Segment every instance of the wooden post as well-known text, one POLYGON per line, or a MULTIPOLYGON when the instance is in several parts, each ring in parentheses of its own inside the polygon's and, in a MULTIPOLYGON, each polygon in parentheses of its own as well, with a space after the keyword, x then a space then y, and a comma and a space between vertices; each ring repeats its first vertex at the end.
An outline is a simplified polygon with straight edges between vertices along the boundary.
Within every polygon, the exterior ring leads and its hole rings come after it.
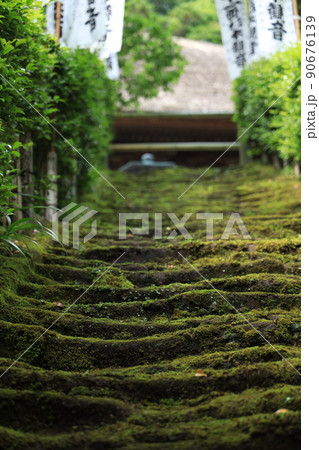
POLYGON ((240 165, 244 165, 248 163, 250 160, 251 159, 249 155, 248 154, 248 149, 246 144, 243 144, 241 141, 239 149, 239 153, 240 165))
MULTIPOLYGON (((53 128, 52 133, 52 139, 51 148, 48 154, 47 161, 47 177, 52 179, 53 186, 48 189, 46 197, 47 208, 46 211, 46 218, 48 221, 52 221, 54 210, 57 206, 58 195, 57 182, 56 178, 57 176, 57 155, 55 146, 56 138, 56 132, 53 128)), ((61 2, 57 1, 55 5, 55 35, 58 42, 61 36, 61 18, 62 6, 61 2)), ((55 119, 57 115, 53 114, 53 119, 55 119)))
POLYGON ((33 203, 32 196, 34 195, 33 174, 34 167, 33 162, 33 144, 31 145, 32 140, 30 131, 27 131, 24 136, 20 139, 23 144, 20 157, 21 163, 23 170, 21 175, 22 189, 24 193, 30 196, 22 200, 23 207, 27 206, 28 210, 24 210, 24 217, 34 217, 33 203))
POLYGON ((22 203, 22 190, 21 169, 21 159, 17 157, 16 162, 17 176, 15 182, 17 187, 16 188, 16 193, 17 191, 16 198, 16 203, 18 207, 18 211, 15 211, 15 216, 16 220, 22 219, 23 218, 22 203))
POLYGON ((263 151, 261 155, 261 160, 263 164, 269 164, 269 156, 267 152, 265 151, 263 151))
POLYGON ((296 177, 299 177, 301 174, 301 170, 300 163, 297 163, 297 161, 294 165, 294 173, 296 177))
POLYGON ((274 152, 272 156, 272 158, 273 164, 276 169, 281 169, 281 166, 280 159, 277 152, 274 152))
POLYGON ((296 32, 298 41, 302 40, 301 39, 301 31, 299 15, 297 0, 293 0, 293 5, 294 17, 296 32))
POLYGON ((58 42, 59 42, 61 35, 61 18, 62 6, 61 2, 57 1, 56 3, 55 16, 55 35, 58 42))

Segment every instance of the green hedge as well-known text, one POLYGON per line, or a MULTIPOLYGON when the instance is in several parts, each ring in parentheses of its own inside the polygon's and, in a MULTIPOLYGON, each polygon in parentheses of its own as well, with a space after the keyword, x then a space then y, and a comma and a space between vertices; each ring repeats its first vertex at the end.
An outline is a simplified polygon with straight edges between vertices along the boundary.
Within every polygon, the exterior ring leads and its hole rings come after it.
POLYGON ((54 69, 55 57, 50 48, 54 43, 43 33, 44 23, 39 9, 32 8, 32 0, 0 0, 0 25, 1 29, 0 44, 0 125, 0 217, 12 214, 16 208, 14 192, 17 173, 17 160, 23 150, 20 143, 25 141, 25 137, 30 130, 35 130, 36 135, 45 138, 50 138, 50 129, 46 122, 36 113, 35 109, 41 112, 45 119, 49 120, 53 104, 53 100, 48 91, 49 80, 54 69), (18 94, 21 93, 27 101, 18 94))
POLYGON ((58 177, 59 207, 75 198, 75 182, 79 197, 88 190, 90 179, 96 174, 71 146, 58 135, 54 136, 48 122, 52 123, 63 136, 97 169, 103 168, 112 136, 113 118, 117 107, 136 105, 141 97, 149 98, 157 95, 159 89, 169 90, 172 84, 178 80, 184 66, 179 47, 172 42, 172 34, 164 18, 156 14, 147 0, 127 0, 123 47, 119 58, 122 75, 120 81, 112 81, 107 78, 104 62, 88 50, 72 50, 62 47, 45 32, 45 16, 41 0, 0 0, 0 75, 0 130, 0 222, 4 216, 13 214, 18 209, 45 205, 45 192, 54 180, 47 176, 47 163, 48 153, 53 146, 58 154, 58 177), (22 180, 20 188, 16 186, 18 178, 22 180))
MULTIPOLYGON (((43 8, 36 9, 40 4, 31 0, 0 0, 0 22, 1 28, 0 51, 0 73, 4 76, 0 80, 0 129, 1 133, 0 150, 1 169, 0 174, 0 216, 12 213, 15 207, 13 199, 17 174, 30 169, 23 167, 23 160, 17 172, 15 160, 31 151, 18 143, 24 143, 28 134, 34 149, 33 182, 33 194, 38 198, 32 203, 43 205, 45 192, 50 183, 46 173, 46 162, 48 153, 52 145, 52 131, 47 122, 51 122, 76 148, 82 154, 97 167, 102 167, 106 153, 112 136, 111 127, 115 106, 114 83, 107 78, 104 65, 95 54, 91 54, 89 50, 80 50, 72 51, 61 47, 45 31, 43 8)), ((83 190, 88 185, 90 168, 63 139, 57 137, 55 145, 58 155, 58 170, 59 198, 65 202, 71 199, 70 181, 73 175, 77 174, 77 185, 83 190)), ((30 205, 30 199, 23 197, 23 206, 30 205)))
MULTIPOLYGON (((55 99, 54 105, 57 111, 51 118, 56 128, 74 147, 88 161, 98 169, 104 168, 106 156, 109 152, 109 145, 113 136, 112 128, 115 109, 115 83, 107 78, 104 64, 96 55, 85 49, 72 50, 65 48, 57 47, 55 50, 56 62, 53 75, 50 81, 49 90, 51 97, 55 99)), ((58 155, 58 182, 59 206, 76 199, 72 189, 75 178, 77 196, 80 197, 89 187, 91 179, 97 175, 84 160, 72 147, 57 135, 55 145, 58 155)), ((34 140, 35 154, 46 156, 51 146, 52 134, 49 139, 34 140)), ((41 161, 36 166, 36 178, 41 179, 44 175, 41 171, 41 161)))
POLYGON ((285 161, 292 164, 300 162, 301 152, 301 83, 300 79, 301 71, 301 58, 300 45, 298 44, 282 52, 278 52, 268 59, 264 58, 249 65, 235 81, 234 85, 235 93, 234 98, 236 111, 235 116, 239 131, 239 135, 248 130, 240 140, 247 146, 252 157, 265 152, 270 155, 276 153, 285 161), (259 120, 251 127, 257 118, 259 120), (271 106, 269 110, 264 114, 263 113, 271 106))

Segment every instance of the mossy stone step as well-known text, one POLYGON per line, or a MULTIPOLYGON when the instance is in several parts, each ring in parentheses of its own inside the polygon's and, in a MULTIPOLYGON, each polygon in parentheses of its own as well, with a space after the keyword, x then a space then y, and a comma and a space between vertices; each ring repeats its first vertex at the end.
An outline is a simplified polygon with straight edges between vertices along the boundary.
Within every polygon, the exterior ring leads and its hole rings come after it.
MULTIPOLYGON (((279 345, 275 346, 278 352, 270 346, 250 347, 242 349, 230 350, 226 349, 211 353, 203 352, 199 355, 179 357, 171 361, 153 365, 150 364, 121 369, 124 375, 134 377, 145 373, 151 376, 156 373, 164 373, 171 372, 175 374, 181 373, 194 374, 197 368, 227 371, 241 366, 249 369, 251 365, 282 361, 282 356, 289 361, 300 359, 300 349, 296 347, 279 345)), ((24 389, 35 388, 39 391, 47 391, 52 389, 58 392, 84 394, 92 396, 106 396, 105 385, 105 377, 110 373, 118 377, 118 372, 113 369, 94 369, 84 372, 70 372, 52 371, 33 366, 24 362, 17 362, 2 380, 2 387, 24 389)), ((0 358, 0 367, 3 371, 12 364, 13 359, 0 358)))
MULTIPOLYGON (((125 276, 122 272, 120 276, 114 275, 111 271, 105 274, 106 280, 105 284, 101 282, 101 288, 99 282, 89 289, 81 299, 81 302, 88 302, 97 303, 103 301, 124 301, 143 300, 158 298, 167 298, 175 294, 188 291, 208 289, 228 292, 260 292, 288 294, 300 294, 300 276, 294 275, 270 274, 261 273, 238 276, 229 276, 221 278, 212 278, 204 280, 196 273, 198 281, 190 284, 187 279, 181 280, 182 282, 163 285, 156 285, 155 283, 145 288, 133 289, 133 285, 128 279, 130 275, 125 276)), ((85 287, 78 284, 68 285, 58 283, 47 286, 31 283, 20 283, 18 290, 18 295, 28 296, 41 299, 49 299, 53 301, 56 299, 63 299, 68 302, 76 299, 87 290, 85 287)))
MULTIPOLYGON (((200 272, 204 277, 209 278, 223 277, 226 275, 239 275, 261 273, 275 273, 300 274, 298 267, 292 267, 270 259, 262 259, 244 263, 237 262, 202 266, 200 272)), ((127 264, 121 267, 121 272, 136 286, 141 287, 151 285, 162 285, 185 281, 189 283, 198 281, 198 274, 191 268, 181 269, 177 268, 173 270, 171 266, 161 271, 157 270, 145 270, 145 267, 135 267, 129 271, 131 265, 127 264)), ((46 278, 37 277, 39 284, 46 284, 47 278, 62 283, 72 283, 77 282, 91 284, 103 270, 107 270, 107 267, 103 266, 88 268, 80 268, 57 264, 37 264, 35 268, 38 274, 46 278)))
POLYGON ((181 448, 189 450, 208 450, 215 447, 221 450, 239 449, 248 450, 266 450, 270 447, 274 450, 296 450, 300 448, 300 416, 298 412, 292 411, 284 415, 268 414, 258 414, 241 418, 217 420, 213 418, 205 418, 182 425, 178 423, 164 427, 157 425, 149 426, 121 423, 105 426, 93 431, 65 433, 60 435, 49 436, 38 434, 17 432, 11 429, 0 427, 0 440, 6 448, 10 448, 12 443, 26 449, 33 449, 40 445, 43 450, 52 449, 80 448, 84 450, 108 448, 145 449, 164 449, 177 450, 181 448))
MULTIPOLYGON (((249 347, 266 344, 258 333, 256 329, 275 344, 296 344, 300 336, 300 328, 293 329, 294 324, 299 326, 300 320, 298 314, 291 312, 287 315, 282 314, 271 320, 247 316, 254 329, 241 318, 234 315, 216 317, 198 327, 165 334, 132 340, 106 340, 65 336, 51 331, 47 332, 41 339, 28 353, 25 358, 33 364, 46 368, 65 370, 83 370, 115 366, 132 366, 138 364, 153 363, 175 358, 182 355, 199 354, 204 351, 222 349, 228 346, 238 348, 249 347)), ((0 321, 0 333, 2 337, 0 356, 7 357, 13 354, 17 356, 45 330, 45 328, 35 326, 16 324, 0 321)))
POLYGON ((168 261, 173 262, 182 258, 178 254, 180 251, 186 258, 197 255, 195 257, 224 254, 230 251, 243 251, 250 252, 252 244, 255 251, 266 253, 298 254, 300 251, 300 239, 291 239, 280 239, 253 241, 248 240, 218 240, 214 242, 192 241, 189 243, 180 242, 175 244, 169 244, 164 247, 147 246, 133 247, 126 245, 110 247, 103 247, 93 246, 82 252, 82 257, 88 259, 101 260, 107 262, 112 263, 125 252, 121 262, 127 262, 168 261))
POLYGON ((122 401, 108 398, 92 398, 85 396, 68 396, 54 392, 38 392, 23 390, 12 390, 0 389, 0 395, 1 399, 0 408, 0 412, 2 419, 2 426, 18 429, 23 431, 59 433, 72 430, 75 425, 77 430, 92 429, 98 428, 109 423, 114 423, 119 420, 123 420, 129 416, 131 412, 129 406, 122 401))
POLYGON ((23 423, 22 430, 26 432, 60 432, 73 431, 75 422, 77 431, 99 428, 104 425, 126 419, 132 424, 152 426, 159 423, 165 425, 172 423, 187 423, 203 417, 211 417, 217 420, 247 416, 263 413, 272 413, 284 406, 293 411, 300 409, 300 386, 286 386, 267 389, 248 389, 240 393, 229 393, 215 394, 209 399, 198 404, 199 399, 185 400, 162 399, 159 403, 148 403, 134 408, 131 403, 104 397, 92 397, 86 395, 67 395, 48 391, 37 392, 21 390, 0 389, 1 401, 0 412, 3 418, 2 425, 14 429, 21 428, 20 423, 23 423), (57 416, 56 412, 63 410, 64 414, 57 416), (28 418, 25 417, 24 409, 28 411, 28 418))
MULTIPOLYGON (((227 393, 239 393, 251 388, 266 389, 284 385, 299 386, 299 376, 286 361, 273 360, 273 361, 244 364, 222 369, 213 369, 209 367, 202 366, 206 377, 195 377, 196 369, 189 366, 182 366, 178 370, 169 363, 148 367, 133 367, 128 370, 115 368, 97 370, 93 369, 82 372, 75 373, 46 370, 35 370, 35 368, 19 368, 12 372, 6 382, 7 387, 21 390, 34 389, 38 392, 53 390, 70 395, 84 395, 96 397, 112 397, 120 400, 132 402, 148 401, 158 403, 165 399, 182 400, 186 402, 204 395, 206 399, 218 397, 227 393)), ((289 357, 288 361, 298 369, 300 368, 300 358, 289 357)))
POLYGON ((51 264, 37 264, 35 268, 38 274, 51 279, 60 283, 71 283, 78 282, 82 283, 91 284, 95 277, 94 273, 90 269, 86 269, 76 268, 68 266, 63 266, 51 264))
MULTIPOLYGON (((298 268, 290 268, 284 264, 276 263, 270 260, 269 265, 266 263, 269 261, 262 260, 243 264, 239 263, 227 263, 219 265, 204 266, 200 270, 201 275, 207 279, 225 278, 226 274, 230 277, 236 276, 255 275, 262 273, 267 274, 296 274, 300 275, 298 268)), ((126 274, 127 278, 137 287, 145 287, 150 285, 154 285, 158 286, 171 284, 176 282, 181 283, 185 282, 186 283, 197 282, 202 279, 199 274, 193 269, 188 269, 180 270, 177 269, 169 271, 137 271, 126 274)))
POLYGON ((59 311, 51 311, 32 307, 2 306, 2 318, 8 322, 17 324, 22 323, 39 326, 48 327, 55 321, 54 331, 66 336, 83 337, 89 337, 107 340, 113 339, 122 340, 145 337, 158 334, 169 333, 183 329, 191 328, 201 325, 201 319, 181 320, 177 322, 165 321, 168 323, 154 322, 141 320, 135 323, 121 320, 99 319, 90 318, 77 314, 71 313, 61 316, 61 310, 58 306, 59 311))
MULTIPOLYGON (((132 319, 136 324, 140 321, 144 323, 155 319, 161 322, 194 317, 201 317, 209 315, 221 315, 227 313, 232 313, 236 310, 246 313, 251 310, 282 308, 287 311, 300 306, 300 295, 292 294, 277 294, 270 292, 227 292, 202 289, 192 290, 186 289, 181 285, 169 289, 141 290, 137 291, 127 290, 114 290, 106 289, 96 291, 92 290, 71 306, 70 313, 95 318, 127 321, 132 319)), ((51 290, 47 300, 43 300, 46 293, 45 288, 30 286, 29 284, 21 286, 21 291, 30 296, 14 298, 10 301, 11 305, 17 307, 35 307, 40 308, 39 313, 43 310, 43 318, 47 317, 45 311, 62 313, 66 307, 79 298, 81 291, 71 291, 59 288, 51 290), (62 301, 62 308, 57 304, 62 301), (38 299, 32 298, 34 294, 38 299)), ((3 306, 4 318, 12 321, 12 313, 8 313, 8 308, 3 306)))

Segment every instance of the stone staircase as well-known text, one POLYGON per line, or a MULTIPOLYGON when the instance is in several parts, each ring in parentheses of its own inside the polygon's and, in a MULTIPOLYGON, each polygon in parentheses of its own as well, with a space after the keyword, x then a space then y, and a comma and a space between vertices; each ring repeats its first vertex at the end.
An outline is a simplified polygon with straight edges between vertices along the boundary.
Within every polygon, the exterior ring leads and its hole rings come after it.
POLYGON ((189 169, 130 177, 129 187, 125 174, 114 174, 116 185, 134 191, 134 199, 126 204, 130 211, 175 211, 179 217, 185 211, 240 212, 253 239, 233 238, 225 241, 218 238, 224 224, 216 225, 216 241, 206 241, 197 221, 191 219, 187 226, 196 239, 155 240, 152 236, 131 237, 119 242, 116 233, 117 212, 126 208, 120 204, 109 210, 118 200, 103 197, 101 184, 88 201, 101 211, 109 211, 104 217, 105 229, 78 251, 49 243, 32 269, 18 258, 11 258, 3 269, 20 281, 6 285, 6 301, 1 303, 1 322, 0 368, 2 372, 43 333, 41 339, 0 378, 1 412, 0 447, 8 449, 182 449, 298 449, 300 421, 300 363, 299 350, 300 328, 300 297, 299 182, 270 168, 252 166, 225 171, 213 170, 205 181, 197 184, 179 204, 174 195, 198 174, 189 169), (109 266, 124 253, 116 265, 109 266))

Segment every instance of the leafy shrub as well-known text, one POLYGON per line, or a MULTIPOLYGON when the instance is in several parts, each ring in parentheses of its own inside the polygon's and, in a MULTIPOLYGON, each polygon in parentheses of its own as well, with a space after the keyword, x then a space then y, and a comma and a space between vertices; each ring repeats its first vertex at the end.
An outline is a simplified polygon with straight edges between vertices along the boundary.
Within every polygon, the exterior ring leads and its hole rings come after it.
POLYGON ((0 225, 0 249, 8 253, 17 252, 26 257, 30 255, 28 244, 32 243, 33 244, 38 245, 38 243, 32 235, 35 233, 43 233, 55 240, 61 244, 58 238, 53 231, 43 225, 38 221, 28 218, 20 219, 12 223, 9 216, 7 216, 8 224, 6 227, 0 225))
POLYGON ((301 60, 300 45, 298 44, 282 52, 278 52, 268 59, 264 58, 253 63, 243 70, 242 74, 234 83, 235 94, 234 98, 236 111, 235 120, 237 122, 240 134, 249 129, 240 140, 249 147, 252 155, 258 155, 264 152, 271 154, 276 151, 281 158, 291 163, 299 162, 301 155, 301 82, 299 78, 301 74, 301 60), (259 120, 251 127, 257 118, 259 120), (270 107, 269 111, 265 112, 270 107))
POLYGON ((0 94, 1 98, 0 107, 0 125, 2 129, 1 141, 12 145, 17 139, 16 138, 24 134, 27 130, 36 129, 38 134, 44 135, 50 133, 50 129, 48 125, 39 115, 36 110, 40 111, 47 120, 51 112, 52 100, 48 92, 48 88, 55 62, 55 56, 51 48, 54 42, 43 32, 44 20, 41 10, 31 7, 32 1, 28 0, 0 0, 0 24, 1 28, 0 49, 0 94))
POLYGON ((172 29, 169 27, 167 18, 161 16, 155 12, 153 5, 146 0, 126 0, 126 9, 122 50, 119 54, 119 61, 122 74, 118 87, 119 107, 126 106, 138 106, 138 102, 141 97, 146 98, 151 98, 156 96, 160 88, 166 91, 171 89, 172 84, 177 82, 184 66, 185 62, 181 56, 180 47, 175 44, 172 39, 172 29))
POLYGON ((1 28, 0 49, 0 129, 1 133, 0 152, 0 219, 13 213, 16 207, 13 193, 16 188, 16 178, 19 174, 17 164, 21 152, 27 151, 26 146, 22 147, 19 142, 25 142, 30 130, 37 136, 50 136, 50 127, 39 115, 36 110, 40 111, 44 118, 48 120, 52 111, 52 100, 48 89, 54 66, 55 58, 51 50, 54 41, 43 33, 44 24, 41 10, 31 7, 33 2, 29 0, 0 0, 0 24, 1 28))
MULTIPOLYGON (((68 141, 63 140, 60 135, 56 136, 55 145, 58 155, 58 182, 59 204, 63 204, 74 199, 73 185, 76 185, 79 198, 88 188, 91 180, 96 174, 80 154, 97 169, 104 167, 106 155, 109 151, 109 145, 113 136, 112 131, 113 117, 115 110, 116 84, 107 78, 105 65, 96 55, 85 49, 72 50, 65 48, 57 47, 55 51, 56 62, 53 76, 50 83, 49 90, 50 95, 54 100, 54 105, 56 112, 51 118, 56 128, 68 141)), ((52 134, 44 138, 35 140, 35 151, 40 157, 37 162, 36 167, 37 178, 41 179, 45 174, 41 171, 44 166, 43 162, 52 144, 52 134)))

